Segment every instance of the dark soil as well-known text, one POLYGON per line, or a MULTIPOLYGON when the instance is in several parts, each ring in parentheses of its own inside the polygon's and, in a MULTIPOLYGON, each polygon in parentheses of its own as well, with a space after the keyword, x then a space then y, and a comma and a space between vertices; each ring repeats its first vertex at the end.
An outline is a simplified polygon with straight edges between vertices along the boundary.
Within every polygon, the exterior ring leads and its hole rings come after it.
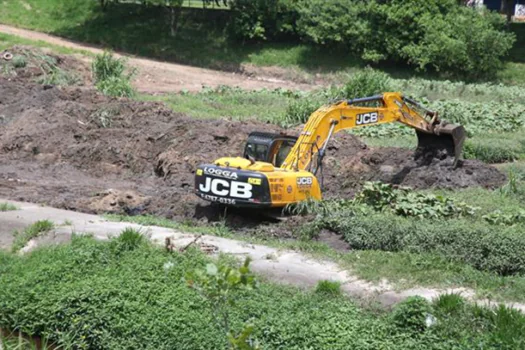
MULTIPOLYGON (((215 220, 224 214, 199 199, 192 193, 194 172, 197 165, 224 156, 241 155, 247 134, 255 130, 274 132, 282 131, 278 127, 256 121, 198 120, 173 112, 162 104, 108 98, 90 88, 40 86, 22 79, 0 79, 0 197, 46 204, 56 207, 95 213, 153 214, 169 218, 215 220)), ((377 180, 421 188, 437 187, 460 188, 471 186, 495 187, 504 183, 505 177, 497 169, 476 161, 464 161, 461 167, 454 170, 449 160, 437 161, 425 166, 418 166, 409 150, 392 148, 370 149, 351 134, 341 133, 334 140, 325 159, 324 175, 325 197, 351 197, 365 180, 377 180)), ((255 219, 253 213, 228 209, 228 219, 231 226, 244 228, 275 222, 265 218, 255 219)))

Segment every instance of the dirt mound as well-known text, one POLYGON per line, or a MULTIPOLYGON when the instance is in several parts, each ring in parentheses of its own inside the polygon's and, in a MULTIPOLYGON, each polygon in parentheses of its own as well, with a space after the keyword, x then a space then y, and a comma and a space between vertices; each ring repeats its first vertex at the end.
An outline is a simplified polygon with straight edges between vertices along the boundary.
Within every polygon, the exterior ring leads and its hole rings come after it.
MULTIPOLYGON (((193 177, 197 165, 224 156, 241 155, 246 137, 252 131, 282 132, 278 127, 256 121, 200 120, 174 113, 162 104, 104 97, 93 89, 78 87, 45 87, 20 80, 8 80, 0 78, 0 197, 44 203, 54 206, 91 212, 122 212, 130 214, 152 214, 180 218, 199 218, 216 219, 219 215, 193 194, 193 177)), ((330 145, 323 172, 319 177, 323 180, 326 197, 351 197, 365 180, 379 180, 422 188, 434 187, 499 186, 505 178, 496 169, 478 162, 465 161, 462 167, 454 169, 444 160, 421 167, 413 161, 413 153, 407 150, 391 148, 376 150, 368 148, 355 137, 346 133, 339 133, 330 145)), ((289 130, 289 134, 297 134, 299 130, 289 130)))
POLYGON ((430 164, 421 164, 414 160, 412 151, 404 149, 396 149, 394 148, 385 153, 381 150, 375 150, 362 157, 362 163, 366 164, 372 171, 369 172, 370 176, 369 180, 374 180, 418 188, 462 188, 480 186, 488 188, 492 188, 500 186, 504 183, 506 179, 505 175, 500 172, 495 168, 476 160, 466 160, 460 161, 457 167, 454 167, 452 158, 448 158, 441 160, 436 158, 431 160, 430 164))

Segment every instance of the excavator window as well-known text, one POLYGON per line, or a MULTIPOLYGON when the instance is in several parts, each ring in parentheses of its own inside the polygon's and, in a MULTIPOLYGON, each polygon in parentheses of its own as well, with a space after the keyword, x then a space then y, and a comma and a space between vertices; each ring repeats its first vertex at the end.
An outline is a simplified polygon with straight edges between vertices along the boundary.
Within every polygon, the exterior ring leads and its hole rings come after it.
POLYGON ((293 147, 297 139, 296 137, 286 135, 261 132, 252 132, 249 136, 245 147, 244 158, 271 163, 276 167, 280 167, 293 147))
POLYGON ((252 158, 257 161, 267 161, 268 153, 268 147, 267 145, 251 143, 246 145, 246 156, 250 158, 252 158))
POLYGON ((276 154, 274 162, 274 166, 279 167, 280 167, 290 152, 293 147, 295 143, 295 141, 283 140, 276 154))

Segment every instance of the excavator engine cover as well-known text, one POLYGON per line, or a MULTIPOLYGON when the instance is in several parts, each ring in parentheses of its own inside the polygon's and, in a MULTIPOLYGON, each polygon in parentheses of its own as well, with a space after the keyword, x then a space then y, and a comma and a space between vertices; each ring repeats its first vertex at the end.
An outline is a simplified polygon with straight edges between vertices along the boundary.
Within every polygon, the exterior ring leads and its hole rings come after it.
POLYGON ((457 165, 462 153, 463 145, 466 135, 464 127, 452 124, 446 124, 442 125, 436 125, 433 134, 415 130, 418 138, 418 145, 415 154, 415 159, 425 164, 430 164, 433 159, 444 159, 450 157, 454 157, 454 166, 458 166, 457 165))
POLYGON ((223 167, 209 164, 199 165, 196 171, 195 180, 195 193, 201 198, 211 202, 242 207, 251 207, 255 206, 260 207, 271 207, 271 199, 268 178, 261 173, 247 170, 242 170, 229 167, 223 167))

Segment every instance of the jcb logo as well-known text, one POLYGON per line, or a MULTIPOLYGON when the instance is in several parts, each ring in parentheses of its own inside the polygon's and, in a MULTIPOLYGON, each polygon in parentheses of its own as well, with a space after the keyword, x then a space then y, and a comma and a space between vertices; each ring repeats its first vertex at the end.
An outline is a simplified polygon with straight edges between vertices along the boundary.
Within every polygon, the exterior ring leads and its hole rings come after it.
POLYGON ((225 197, 227 196, 244 199, 248 199, 252 197, 252 190, 253 186, 251 184, 235 181, 230 182, 224 179, 212 178, 207 177, 204 184, 199 184, 199 190, 204 193, 211 193, 215 195, 225 197))
POLYGON ((313 183, 313 178, 311 177, 301 177, 297 178, 297 185, 300 186, 311 186, 313 183))
POLYGON ((370 113, 358 114, 357 117, 356 121, 356 125, 361 125, 377 123, 378 119, 378 113, 376 112, 372 112, 370 113))

